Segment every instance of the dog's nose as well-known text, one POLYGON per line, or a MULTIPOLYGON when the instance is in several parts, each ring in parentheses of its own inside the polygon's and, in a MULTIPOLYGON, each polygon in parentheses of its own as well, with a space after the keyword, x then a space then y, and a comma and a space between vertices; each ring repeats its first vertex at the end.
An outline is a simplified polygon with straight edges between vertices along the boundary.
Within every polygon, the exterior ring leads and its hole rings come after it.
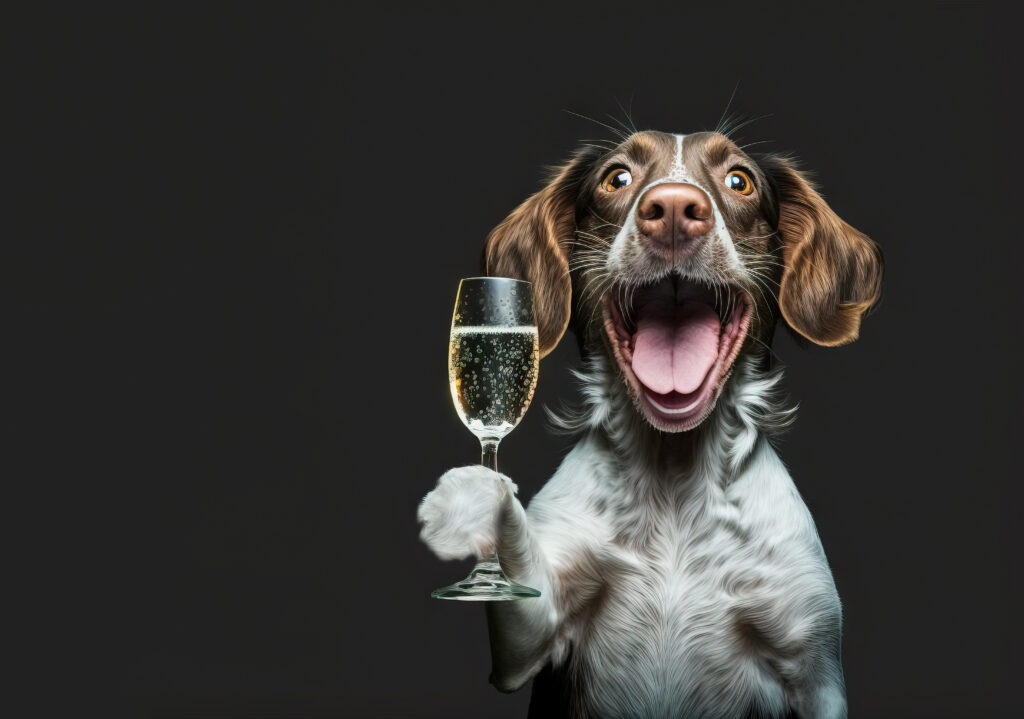
POLYGON ((704 191, 694 185, 682 183, 665 183, 651 188, 641 198, 636 211, 636 224, 639 231, 648 241, 664 248, 695 249, 695 239, 707 234, 715 224, 711 200, 704 191))

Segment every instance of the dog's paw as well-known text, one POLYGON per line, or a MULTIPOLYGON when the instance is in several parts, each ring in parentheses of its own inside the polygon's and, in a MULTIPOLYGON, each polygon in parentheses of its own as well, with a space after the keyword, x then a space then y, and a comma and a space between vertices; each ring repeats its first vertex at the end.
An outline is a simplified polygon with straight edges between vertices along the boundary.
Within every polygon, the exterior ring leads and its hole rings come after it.
POLYGON ((505 476, 479 465, 451 469, 440 478, 435 489, 426 495, 420 504, 417 515, 422 525, 420 537, 440 559, 462 559, 471 555, 484 556, 493 550, 497 539, 498 526, 503 508, 510 502, 517 489, 515 484, 505 476))

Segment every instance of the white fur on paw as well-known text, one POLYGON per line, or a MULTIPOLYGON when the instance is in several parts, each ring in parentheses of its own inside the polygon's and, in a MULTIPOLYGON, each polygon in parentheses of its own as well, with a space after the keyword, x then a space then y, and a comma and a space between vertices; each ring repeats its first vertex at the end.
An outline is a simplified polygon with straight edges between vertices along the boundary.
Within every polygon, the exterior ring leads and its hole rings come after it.
POLYGON ((518 489, 508 477, 479 465, 450 469, 439 480, 436 488, 425 496, 419 507, 417 515, 422 525, 420 537, 440 559, 462 559, 471 555, 484 556, 494 549, 502 509, 518 489))

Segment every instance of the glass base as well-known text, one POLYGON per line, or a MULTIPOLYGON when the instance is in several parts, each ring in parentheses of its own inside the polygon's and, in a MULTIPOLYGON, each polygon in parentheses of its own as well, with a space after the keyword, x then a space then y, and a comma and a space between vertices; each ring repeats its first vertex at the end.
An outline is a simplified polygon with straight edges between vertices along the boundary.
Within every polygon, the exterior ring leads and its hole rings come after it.
POLYGON ((504 601, 540 597, 540 591, 511 581, 507 578, 497 562, 489 561, 480 561, 466 579, 451 585, 434 590, 431 594, 432 598, 467 601, 504 601))

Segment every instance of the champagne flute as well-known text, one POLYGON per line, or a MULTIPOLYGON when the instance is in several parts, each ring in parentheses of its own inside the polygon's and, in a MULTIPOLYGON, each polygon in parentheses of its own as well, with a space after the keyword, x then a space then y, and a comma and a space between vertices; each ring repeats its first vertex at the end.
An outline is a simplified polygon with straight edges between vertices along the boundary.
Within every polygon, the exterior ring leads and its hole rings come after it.
MULTIPOLYGON (((454 404, 461 420, 480 441, 482 453, 481 464, 497 472, 497 451, 500 441, 518 424, 532 400, 537 379, 539 359, 538 332, 534 315, 532 283, 506 278, 464 278, 460 284, 452 321, 449 351, 449 379, 454 404)), ((510 581, 502 570, 496 552, 492 551, 489 557, 479 560, 467 579, 431 592, 433 598, 484 601, 511 600, 540 596, 540 591, 510 581)))

